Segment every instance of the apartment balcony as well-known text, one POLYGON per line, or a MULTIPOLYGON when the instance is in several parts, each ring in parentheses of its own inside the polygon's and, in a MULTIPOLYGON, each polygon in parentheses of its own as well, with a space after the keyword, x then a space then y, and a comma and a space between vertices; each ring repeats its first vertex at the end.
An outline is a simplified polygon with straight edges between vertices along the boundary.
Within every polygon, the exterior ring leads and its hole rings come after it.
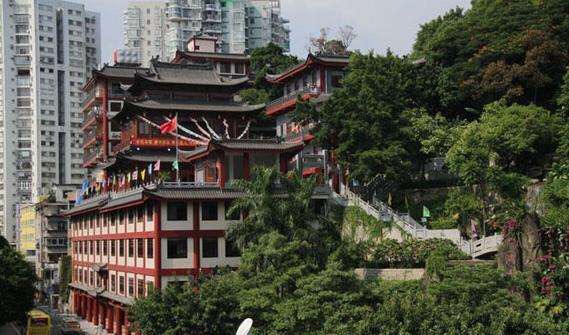
POLYGON ((219 17, 204 17, 203 20, 204 23, 222 23, 222 19, 219 17))
POLYGON ((220 12, 221 10, 222 9, 218 6, 213 4, 206 4, 204 8, 204 11, 209 12, 220 12))
POLYGON ((27 67, 31 66, 32 61, 32 57, 29 55, 14 55, 13 58, 14 64, 18 67, 27 67))
POLYGON ((267 106, 266 112, 268 116, 272 116, 277 115, 283 112, 289 111, 294 109, 299 98, 303 100, 308 100, 315 97, 319 96, 321 94, 321 90, 316 87, 306 87, 299 90, 290 93, 284 96, 270 102, 267 106))

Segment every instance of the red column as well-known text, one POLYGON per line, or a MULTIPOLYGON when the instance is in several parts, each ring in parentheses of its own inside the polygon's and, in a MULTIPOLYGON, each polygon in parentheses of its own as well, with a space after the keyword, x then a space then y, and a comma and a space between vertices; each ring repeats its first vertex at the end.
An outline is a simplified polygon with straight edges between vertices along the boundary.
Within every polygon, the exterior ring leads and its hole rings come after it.
POLYGON ((154 254, 154 262, 155 278, 154 282, 157 289, 160 289, 161 285, 161 279, 160 275, 161 269, 161 233, 160 235, 161 229, 161 201, 155 201, 154 204, 153 223, 154 221, 154 230, 153 234, 155 243, 154 254))
POLYGON ((84 298, 82 294, 79 294, 78 298, 79 300, 79 315, 81 318, 85 318, 85 305, 84 298))
POLYGON ((98 326, 99 324, 99 308, 98 310, 99 304, 97 300, 98 299, 93 299, 93 321, 92 321, 95 326, 98 326))
POLYGON ((106 331, 109 333, 113 333, 114 329, 114 311, 113 306, 108 305, 106 309, 107 316, 106 317, 106 331))
POLYGON ((104 303, 99 303, 98 309, 99 313, 99 323, 102 327, 103 329, 106 328, 105 320, 106 314, 105 307, 104 303))
POLYGON ((222 157, 223 153, 222 153, 217 157, 216 164, 216 168, 218 172, 218 174, 219 184, 221 188, 225 187, 226 172, 226 168, 223 163, 222 161, 222 157))
POLYGON ((113 332, 118 335, 122 335, 122 328, 123 322, 121 318, 121 312, 119 307, 115 306, 114 309, 114 330, 113 332))
POLYGON ((90 322, 92 321, 91 314, 91 303, 90 298, 86 297, 85 298, 86 311, 86 315, 85 319, 90 322))

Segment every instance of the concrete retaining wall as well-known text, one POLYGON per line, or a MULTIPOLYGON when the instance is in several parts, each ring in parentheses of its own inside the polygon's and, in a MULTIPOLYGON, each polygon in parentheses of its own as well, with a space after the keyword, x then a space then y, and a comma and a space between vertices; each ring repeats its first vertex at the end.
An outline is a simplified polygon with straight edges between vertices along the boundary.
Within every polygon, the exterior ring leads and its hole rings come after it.
POLYGON ((422 278, 425 272, 424 268, 397 269, 378 269, 361 268, 353 270, 357 277, 361 279, 375 279, 379 278, 385 280, 418 280, 422 278))

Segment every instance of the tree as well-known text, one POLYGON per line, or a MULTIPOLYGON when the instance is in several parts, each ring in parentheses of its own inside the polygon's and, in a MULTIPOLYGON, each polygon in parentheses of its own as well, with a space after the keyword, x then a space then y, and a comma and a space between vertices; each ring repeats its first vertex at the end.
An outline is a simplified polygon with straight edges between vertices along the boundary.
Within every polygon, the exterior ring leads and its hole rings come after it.
POLYGON ((282 95, 282 90, 277 86, 269 84, 265 79, 267 75, 282 73, 286 69, 299 63, 300 61, 296 56, 286 55, 281 47, 273 43, 270 43, 266 46, 254 49, 251 53, 250 59, 251 63, 250 71, 254 74, 254 83, 253 87, 240 92, 240 95, 243 100, 251 104, 267 103, 277 98, 282 95))
POLYGON ((424 105, 428 99, 418 93, 424 82, 416 77, 425 70, 388 52, 387 56, 365 55, 354 53, 351 57, 347 75, 343 81, 343 88, 336 90, 330 99, 321 108, 299 103, 294 116, 295 120, 306 123, 315 123, 316 127, 313 132, 317 140, 322 146, 335 150, 342 165, 349 170, 350 176, 362 182, 370 182, 376 179, 401 181, 409 177, 419 146, 411 136, 411 124, 406 110, 424 105))
POLYGON ((8 242, 4 237, 0 236, 0 267, 3 271, 0 271, 0 326, 9 322, 25 320, 26 314, 33 306, 33 302, 35 289, 34 285, 36 278, 33 270, 29 263, 27 263, 22 255, 15 250, 11 248, 8 242))
POLYGON ((330 39, 330 28, 321 28, 318 36, 309 38, 309 52, 315 52, 316 54, 333 55, 348 55, 350 46, 357 37, 353 26, 346 25, 339 28, 336 38, 330 39))
POLYGON ((554 107, 564 70, 569 60, 566 53, 569 30, 569 5, 563 0, 536 1, 530 0, 503 1, 499 0, 475 1, 469 10, 453 9, 443 16, 423 25, 418 33, 413 52, 414 59, 424 58, 442 66, 442 71, 435 89, 441 92, 442 102, 446 109, 459 114, 465 112, 465 107, 480 111, 486 104, 502 99, 508 103, 535 104, 549 108, 554 107))
POLYGON ((457 209, 466 203, 472 204, 467 207, 471 210, 481 209, 476 218, 485 228, 491 217, 499 216, 493 220, 501 221, 502 226, 509 220, 521 220, 526 213, 523 199, 524 193, 523 186, 527 183, 529 178, 543 176, 546 167, 557 145, 560 119, 545 109, 534 106, 525 106, 515 105, 508 107, 498 104, 493 104, 486 107, 480 121, 475 121, 462 128, 460 134, 446 155, 446 161, 451 171, 457 175, 464 188, 458 188, 449 201, 461 200, 447 206, 457 209), (471 198, 472 194, 478 199, 480 206, 471 198))
POLYGON ((71 260, 71 256, 67 255, 61 257, 60 262, 60 280, 59 287, 60 297, 62 302, 67 302, 69 297, 69 288, 68 286, 71 281, 72 277, 71 260))

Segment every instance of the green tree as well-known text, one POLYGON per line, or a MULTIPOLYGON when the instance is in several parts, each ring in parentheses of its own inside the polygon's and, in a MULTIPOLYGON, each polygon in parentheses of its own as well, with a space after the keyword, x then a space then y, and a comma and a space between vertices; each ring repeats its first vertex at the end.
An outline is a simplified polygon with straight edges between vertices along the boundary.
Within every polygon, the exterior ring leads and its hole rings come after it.
POLYGON ((285 54, 283 48, 273 43, 271 43, 266 46, 254 49, 251 53, 250 58, 251 66, 250 70, 254 75, 254 84, 252 88, 241 91, 239 96, 251 104, 267 103, 277 98, 282 95, 282 90, 277 86, 268 83, 265 78, 268 75, 281 73, 288 68, 299 63, 301 61, 295 56, 285 54))
POLYGON ((474 2, 469 10, 464 11, 456 9, 422 26, 418 33, 412 57, 419 58, 423 57, 443 67, 436 89, 441 93, 441 101, 445 108, 462 114, 467 106, 481 111, 483 106, 493 101, 502 99, 510 103, 532 103, 550 108, 554 106, 555 98, 559 92, 561 77, 568 62, 566 50, 569 33, 569 5, 563 0, 534 1, 530 0, 483 0, 474 2))
POLYGON ((66 255, 61 257, 60 264, 60 270, 59 268, 60 277, 59 290, 62 303, 63 302, 67 302, 69 297, 69 288, 68 286, 71 281, 72 277, 71 266, 71 256, 66 255))
POLYGON ((335 149, 342 165, 349 169, 350 175, 361 181, 366 182, 378 179, 404 180, 408 175, 413 163, 413 158, 418 151, 418 144, 412 140, 409 118, 403 111, 423 104, 425 99, 416 95, 422 82, 415 76, 422 70, 408 61, 389 53, 385 56, 365 55, 354 53, 351 57, 347 75, 343 81, 343 88, 335 91, 330 100, 318 109, 303 104, 299 105, 294 117, 306 123, 318 121, 314 133, 319 143, 327 148, 335 149))
POLYGON ((34 272, 30 264, 26 262, 23 256, 11 247, 8 242, 4 237, 0 236, 0 267, 3 271, 0 271, 0 326, 9 322, 25 320, 26 314, 33 306, 33 302, 35 290, 34 284, 36 279, 34 272))

